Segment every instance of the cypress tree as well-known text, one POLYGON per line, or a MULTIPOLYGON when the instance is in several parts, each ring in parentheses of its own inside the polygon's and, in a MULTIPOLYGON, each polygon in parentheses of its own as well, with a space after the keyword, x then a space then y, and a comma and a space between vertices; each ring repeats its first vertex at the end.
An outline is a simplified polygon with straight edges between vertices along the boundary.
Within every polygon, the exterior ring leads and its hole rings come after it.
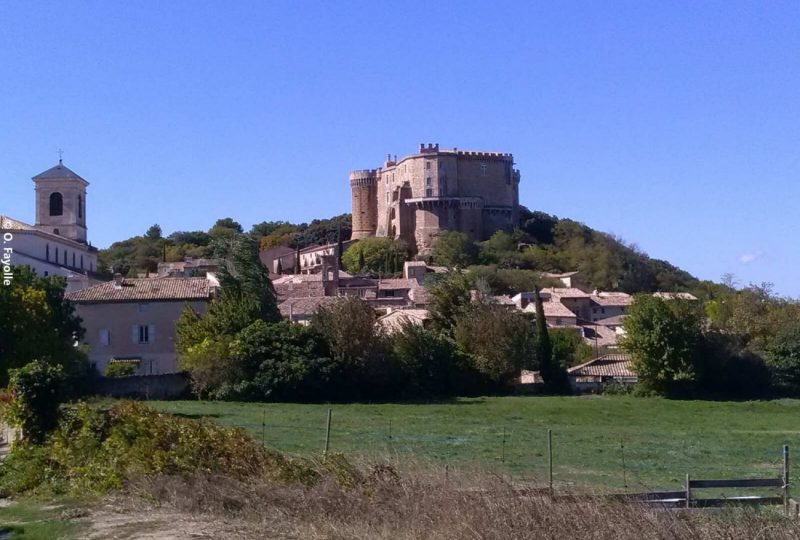
POLYGON ((365 264, 365 259, 363 251, 363 249, 361 249, 360 251, 359 249, 358 260, 358 271, 360 272, 364 271, 366 263, 365 264))
POLYGON ((295 255, 294 274, 300 275, 299 274, 301 273, 300 256, 300 249, 298 246, 296 249, 295 255))
POLYGON ((535 287, 536 326, 537 333, 536 340, 536 354, 539 365, 540 373, 545 384, 552 390, 558 392, 566 392, 568 388, 567 374, 565 368, 554 357, 551 343, 544 314, 543 305, 538 287, 535 287))
POLYGON ((341 225, 340 221, 337 225, 337 263, 340 269, 342 267, 343 243, 341 233, 341 225))

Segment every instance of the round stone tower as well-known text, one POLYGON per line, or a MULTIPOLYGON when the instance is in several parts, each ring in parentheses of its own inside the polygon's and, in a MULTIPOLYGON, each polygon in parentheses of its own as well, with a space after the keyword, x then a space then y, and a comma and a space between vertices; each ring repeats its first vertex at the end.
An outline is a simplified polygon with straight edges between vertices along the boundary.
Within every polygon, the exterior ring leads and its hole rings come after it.
POLYGON ((357 240, 375 235, 378 222, 377 210, 379 170, 361 170, 351 172, 349 176, 352 194, 352 234, 351 239, 357 240))

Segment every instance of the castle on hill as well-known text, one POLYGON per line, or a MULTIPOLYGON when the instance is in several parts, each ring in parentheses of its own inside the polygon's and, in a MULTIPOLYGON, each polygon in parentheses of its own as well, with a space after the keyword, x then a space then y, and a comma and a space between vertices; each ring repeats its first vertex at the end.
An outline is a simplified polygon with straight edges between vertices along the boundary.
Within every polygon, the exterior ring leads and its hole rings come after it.
POLYGON ((440 149, 438 144, 420 144, 419 153, 398 159, 389 155, 382 168, 352 171, 349 176, 352 193, 352 239, 357 240, 372 236, 397 238, 406 241, 413 251, 424 255, 431 250, 438 232, 445 230, 465 232, 472 241, 484 240, 499 230, 512 230, 519 220, 519 190, 520 172, 514 168, 513 154, 508 153, 467 151, 454 149, 440 149))

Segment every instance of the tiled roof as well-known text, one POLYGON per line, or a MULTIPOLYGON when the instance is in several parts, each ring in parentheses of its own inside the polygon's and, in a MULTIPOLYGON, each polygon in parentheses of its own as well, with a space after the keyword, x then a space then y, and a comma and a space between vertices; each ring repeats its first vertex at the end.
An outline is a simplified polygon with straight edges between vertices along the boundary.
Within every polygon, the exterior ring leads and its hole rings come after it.
POLYGON ((22 222, 8 217, 0 214, 0 230, 38 230, 32 226, 22 222))
MULTIPOLYGON (((577 316, 559 301, 558 300, 542 301, 543 311, 546 318, 558 317, 569 318, 573 318, 577 316)), ((522 311, 532 313, 536 313, 535 303, 532 302, 522 311)))
POLYGON ((140 301, 190 300, 204 300, 210 297, 212 290, 212 286, 208 279, 195 277, 178 278, 124 278, 120 287, 113 281, 107 282, 67 294, 66 298, 77 303, 94 303, 140 301))
POLYGON ((300 317, 307 317, 313 315, 320 306, 329 305, 336 302, 339 298, 337 297, 329 297, 321 296, 319 297, 291 298, 280 303, 278 307, 282 316, 287 318, 291 316, 295 318, 300 317))
POLYGON ((413 288, 409 292, 409 299, 418 305, 427 305, 429 302, 429 296, 427 290, 423 287, 418 286, 413 288))
POLYGON ((281 300, 289 298, 320 297, 325 295, 325 290, 322 281, 293 282, 285 283, 274 283, 274 287, 277 297, 281 300))
POLYGON ((627 315, 618 315, 616 316, 609 317, 595 321, 595 324, 599 325, 608 326, 621 326, 626 316, 627 315))
POLYGON ((422 325, 424 321, 430 319, 430 311, 422 309, 399 309, 378 318, 377 323, 389 332, 401 331, 403 322, 409 322, 416 325, 422 325))
POLYGON ((633 296, 625 293, 617 292, 610 293, 608 292, 603 292, 599 293, 591 294, 591 301, 601 306, 629 306, 633 301, 633 296))
POLYGON ((378 284, 379 290, 394 290, 411 289, 419 286, 418 282, 414 279, 393 278, 379 280, 378 284))
POLYGON ((632 362, 630 356, 625 354, 608 354, 569 369, 568 371, 569 375, 579 377, 604 377, 627 378, 636 378, 639 376, 632 370, 632 362))
POLYGON ((513 306, 516 305, 512 298, 507 295, 496 295, 492 297, 498 304, 503 305, 513 306))
POLYGON ((548 294, 554 297, 567 298, 589 298, 590 294, 583 291, 577 288, 571 287, 550 287, 548 288, 543 288, 540 292, 548 294))
POLYGON ((81 180, 85 182, 87 181, 81 177, 60 162, 59 164, 33 177, 33 179, 57 179, 72 178, 81 180))
POLYGON ((273 280, 272 279, 273 285, 286 284, 293 283, 316 282, 322 282, 322 274, 287 274, 273 280))
POLYGON ((617 345, 618 335, 616 331, 608 326, 606 326, 599 324, 587 324, 582 326, 584 339, 587 344, 596 345, 599 347, 613 347, 617 345))
POLYGON ((10 230, 23 231, 66 244, 75 246, 90 251, 96 251, 96 248, 60 235, 55 234, 38 227, 33 226, 6 216, 0 215, 0 230, 10 230))

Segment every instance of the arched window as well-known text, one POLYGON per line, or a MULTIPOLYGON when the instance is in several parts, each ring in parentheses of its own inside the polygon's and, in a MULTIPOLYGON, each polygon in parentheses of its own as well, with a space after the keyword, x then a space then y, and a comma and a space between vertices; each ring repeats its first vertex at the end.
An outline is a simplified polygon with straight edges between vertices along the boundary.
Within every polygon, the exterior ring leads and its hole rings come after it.
POLYGON ((58 263, 59 257, 59 249, 57 246, 55 249, 55 262, 58 263))
POLYGON ((78 194, 78 216, 79 218, 83 218, 83 203, 82 196, 78 194))
POLYGON ((67 266, 67 250, 65 249, 63 253, 63 265, 66 266, 67 266))
POLYGON ((59 216, 63 214, 63 198, 61 194, 57 192, 55 192, 50 195, 49 204, 49 212, 50 216, 59 216))
POLYGON ((84 261, 82 253, 80 256, 80 269, 83 270, 84 268, 84 261))
POLYGON ((46 260, 49 261, 50 259, 50 251, 49 244, 46 244, 46 260))
POLYGON ((60 233, 58 228, 54 228, 53 231, 54 234, 59 235, 60 233))
POLYGON ((74 251, 72 254, 72 267, 75 268, 76 266, 76 255, 74 251))

